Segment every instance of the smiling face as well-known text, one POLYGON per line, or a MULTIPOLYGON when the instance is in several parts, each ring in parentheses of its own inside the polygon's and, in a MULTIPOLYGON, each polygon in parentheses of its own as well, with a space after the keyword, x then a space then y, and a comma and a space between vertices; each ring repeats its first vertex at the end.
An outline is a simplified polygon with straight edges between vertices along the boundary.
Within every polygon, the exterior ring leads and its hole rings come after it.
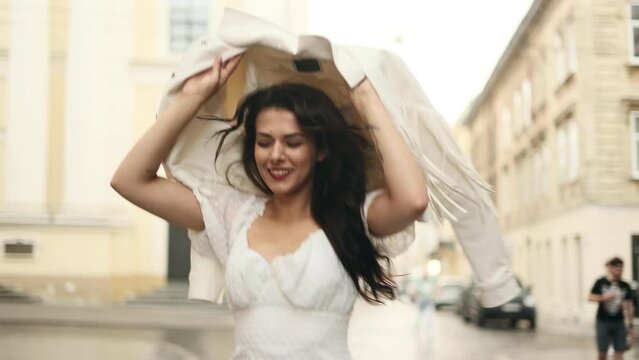
POLYGON ((287 110, 276 108, 266 108, 257 115, 255 126, 256 134, 254 151, 255 161, 260 175, 274 196, 289 196, 307 192, 311 192, 314 167, 318 159, 316 148, 312 138, 303 131, 293 113, 287 110))

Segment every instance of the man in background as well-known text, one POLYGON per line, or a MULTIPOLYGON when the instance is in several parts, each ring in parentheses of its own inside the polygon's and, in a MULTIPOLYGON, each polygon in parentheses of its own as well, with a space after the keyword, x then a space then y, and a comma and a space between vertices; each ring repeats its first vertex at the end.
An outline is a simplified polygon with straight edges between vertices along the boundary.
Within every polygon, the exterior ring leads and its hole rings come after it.
POLYGON ((614 352, 614 359, 617 360, 623 359, 623 353, 630 348, 634 336, 632 327, 632 323, 634 315, 634 309, 630 284, 620 279, 623 272, 623 260, 615 256, 606 263, 607 272, 606 276, 600 278, 594 283, 588 300, 594 302, 599 302, 596 318, 596 339, 598 350, 598 359, 605 360, 608 349, 612 342, 614 352))

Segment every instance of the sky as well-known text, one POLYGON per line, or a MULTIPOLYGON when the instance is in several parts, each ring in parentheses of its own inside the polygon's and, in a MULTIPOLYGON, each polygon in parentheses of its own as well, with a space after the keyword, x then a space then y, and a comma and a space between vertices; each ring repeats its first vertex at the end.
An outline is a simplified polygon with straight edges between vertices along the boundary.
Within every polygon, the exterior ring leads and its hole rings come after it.
POLYGON ((482 90, 498 61, 521 21, 532 4, 532 0, 457 0, 453 1, 437 0, 309 0, 309 33, 323 35, 335 42, 387 48, 399 54, 407 64, 424 89, 433 104, 451 124, 458 120, 470 103, 482 90))

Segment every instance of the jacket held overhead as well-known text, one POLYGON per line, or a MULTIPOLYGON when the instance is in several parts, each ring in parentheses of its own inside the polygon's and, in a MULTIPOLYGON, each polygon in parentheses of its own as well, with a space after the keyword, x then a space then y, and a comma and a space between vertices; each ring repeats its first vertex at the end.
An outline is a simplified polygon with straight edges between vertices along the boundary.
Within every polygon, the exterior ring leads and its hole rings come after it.
MULTIPOLYGON (((386 109, 419 163, 427 180, 430 202, 423 219, 449 220, 472 266, 484 306, 498 306, 518 295, 520 291, 509 264, 494 207, 488 193, 489 189, 459 149, 447 124, 430 103, 417 81, 399 57, 385 50, 363 47, 338 45, 320 36, 298 36, 270 23, 240 12, 227 9, 217 33, 200 37, 188 50, 170 80, 161 100, 158 111, 162 112, 171 102, 186 79, 210 67, 214 57, 221 56, 225 60, 239 54, 244 54, 242 62, 224 87, 203 105, 197 115, 231 117, 239 97, 263 87, 283 82, 303 83, 321 89, 332 99, 350 121, 362 121, 350 102, 349 91, 366 77, 370 80, 386 109)), ((247 192, 258 192, 245 175, 239 162, 241 150, 238 133, 229 138, 217 163, 214 158, 219 138, 212 135, 228 125, 219 121, 209 121, 195 118, 185 128, 165 162, 167 174, 189 187, 200 197, 210 183, 227 184, 227 174, 235 187, 247 192)), ((207 241, 191 232, 191 264, 189 297, 215 301, 223 290, 223 269, 219 257, 207 241)), ((384 186, 380 163, 372 161, 369 166, 367 183, 370 190, 384 186)))

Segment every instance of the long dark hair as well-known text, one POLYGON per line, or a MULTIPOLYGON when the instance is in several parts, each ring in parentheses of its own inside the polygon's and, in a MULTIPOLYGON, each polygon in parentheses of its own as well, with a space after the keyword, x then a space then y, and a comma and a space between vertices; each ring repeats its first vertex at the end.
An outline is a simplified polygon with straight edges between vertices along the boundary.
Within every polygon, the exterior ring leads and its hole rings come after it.
POLYGON ((382 299, 394 299, 396 285, 389 273, 390 259, 378 252, 366 235, 360 211, 366 197, 366 152, 372 150, 372 145, 363 135, 362 128, 348 123, 331 99, 323 92, 308 85, 285 83, 258 90, 248 95, 240 102, 232 119, 234 124, 229 128, 220 131, 221 138, 216 154, 216 162, 220 155, 224 141, 232 132, 244 127, 243 146, 241 161, 249 180, 266 194, 272 194, 259 173, 254 154, 257 115, 263 110, 273 108, 287 110, 294 114, 301 128, 313 138, 318 153, 324 153, 326 158, 316 163, 313 175, 313 185, 311 205, 312 216, 325 233, 344 268, 351 278, 359 294, 369 303, 382 303, 382 299))

